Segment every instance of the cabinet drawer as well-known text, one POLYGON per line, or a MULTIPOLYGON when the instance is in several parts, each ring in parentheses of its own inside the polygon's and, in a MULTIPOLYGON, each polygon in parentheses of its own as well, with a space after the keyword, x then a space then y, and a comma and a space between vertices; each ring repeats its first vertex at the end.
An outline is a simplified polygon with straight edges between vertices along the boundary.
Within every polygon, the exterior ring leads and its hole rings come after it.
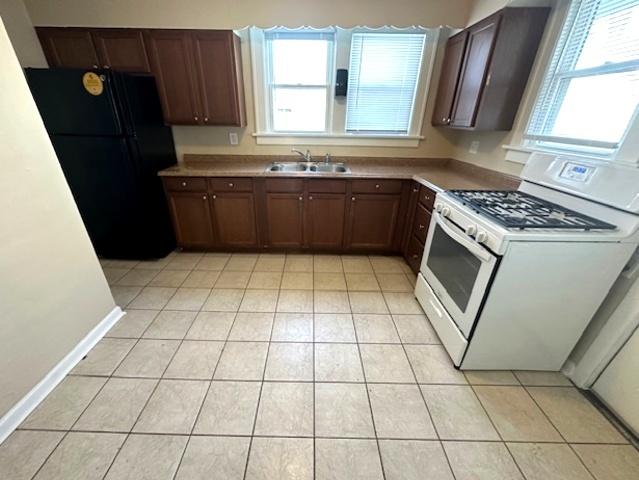
POLYGON ((424 245, 416 235, 412 235, 407 248, 406 253, 406 259, 413 272, 416 273, 419 271, 422 259, 424 252, 424 245))
POLYGON ((163 178, 166 189, 170 191, 197 191, 206 192, 206 179, 202 178, 186 177, 165 177, 163 178))
POLYGON ((283 193, 292 192, 299 193, 303 192, 303 179, 292 179, 274 178, 270 178, 265 181, 266 192, 276 192, 283 193))
POLYGON ((419 202, 429 211, 433 212, 432 211, 435 199, 436 193, 432 190, 426 186, 422 186, 420 190, 419 202))
POLYGON ((313 179, 308 181, 308 191, 312 193, 344 193, 346 190, 346 182, 342 180, 317 180, 313 179))
POLYGON ((422 204, 418 204, 416 209, 413 227, 413 232, 416 237, 424 244, 426 239, 431 218, 431 214, 422 204))
POLYGON ((253 183, 251 178, 236 178, 230 177, 228 178, 209 178, 209 186, 212 191, 217 192, 231 192, 235 191, 242 192, 252 192, 253 188, 253 183))
POLYGON ((355 193, 394 193, 392 194, 400 193, 402 189, 402 180, 352 180, 352 192, 355 193))

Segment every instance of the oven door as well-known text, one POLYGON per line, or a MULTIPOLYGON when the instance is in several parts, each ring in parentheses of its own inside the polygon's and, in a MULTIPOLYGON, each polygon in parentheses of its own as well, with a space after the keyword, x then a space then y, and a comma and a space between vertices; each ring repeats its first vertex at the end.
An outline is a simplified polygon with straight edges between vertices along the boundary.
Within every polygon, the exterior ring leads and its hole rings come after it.
POLYGON ((493 273, 497 266, 498 257, 468 236, 456 225, 445 218, 438 212, 433 212, 433 219, 430 224, 428 238, 420 270, 437 297, 453 319, 464 336, 468 338, 488 288, 493 273))

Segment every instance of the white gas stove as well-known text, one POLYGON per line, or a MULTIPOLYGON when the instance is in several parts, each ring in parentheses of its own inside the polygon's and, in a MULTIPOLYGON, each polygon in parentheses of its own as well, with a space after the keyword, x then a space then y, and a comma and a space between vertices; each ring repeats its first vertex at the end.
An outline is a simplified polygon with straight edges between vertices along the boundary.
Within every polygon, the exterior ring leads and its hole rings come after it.
POLYGON ((586 160, 543 154, 533 154, 522 174, 523 182, 517 191, 451 191, 438 194, 415 293, 455 364, 463 369, 500 369, 559 370, 585 328, 639 243, 639 169, 593 160, 586 160))

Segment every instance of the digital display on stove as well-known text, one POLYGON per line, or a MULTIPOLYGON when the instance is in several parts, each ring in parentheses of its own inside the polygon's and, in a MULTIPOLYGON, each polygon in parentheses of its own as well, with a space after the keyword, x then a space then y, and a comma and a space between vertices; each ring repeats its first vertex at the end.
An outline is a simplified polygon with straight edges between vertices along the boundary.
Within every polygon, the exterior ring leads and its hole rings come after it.
POLYGON ((588 166, 571 162, 567 162, 559 174, 560 178, 564 178, 572 181, 581 182, 586 182, 590 177, 595 168, 588 166))

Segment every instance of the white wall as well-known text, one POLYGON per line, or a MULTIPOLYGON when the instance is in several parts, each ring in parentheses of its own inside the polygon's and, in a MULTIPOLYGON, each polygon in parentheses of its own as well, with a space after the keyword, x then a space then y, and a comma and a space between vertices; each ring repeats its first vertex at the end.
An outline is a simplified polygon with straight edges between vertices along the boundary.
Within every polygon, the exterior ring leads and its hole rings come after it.
POLYGON ((50 141, 29 90, 19 63, 3 25, 0 21, 0 163, 2 170, 0 181, 0 319, 0 418, 25 395, 103 319, 116 307, 50 141))
POLYGON ((42 49, 38 40, 30 18, 25 6, 22 0, 0 0, 0 16, 3 20, 9 37, 22 67, 46 67, 47 65, 42 49))

